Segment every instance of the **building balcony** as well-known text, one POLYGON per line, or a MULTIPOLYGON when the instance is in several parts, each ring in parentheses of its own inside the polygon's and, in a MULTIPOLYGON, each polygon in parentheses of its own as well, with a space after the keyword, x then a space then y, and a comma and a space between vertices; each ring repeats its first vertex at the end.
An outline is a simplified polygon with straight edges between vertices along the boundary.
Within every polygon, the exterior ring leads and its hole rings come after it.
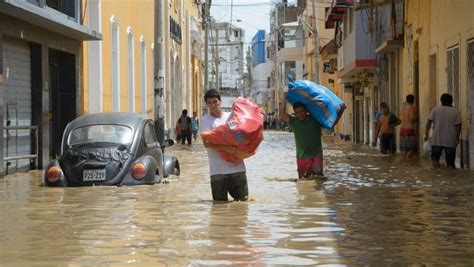
POLYGON ((355 0, 333 0, 330 7, 326 10, 325 26, 327 29, 334 28, 337 21, 342 19, 344 14, 347 10, 349 8, 353 5, 354 1, 355 0))
POLYGON ((71 38, 82 41, 91 40, 102 40, 102 34, 86 26, 81 24, 81 9, 82 1, 78 0, 74 1, 49 1, 27 0, 0 0, 0 13, 24 20, 30 23, 71 38), (65 6, 60 4, 63 3, 69 5, 65 6), (48 2, 52 7, 48 6, 48 2))
POLYGON ((389 14, 386 16, 382 17, 377 21, 376 32, 376 53, 385 53, 394 52, 402 48, 403 48, 403 4, 400 2, 396 2, 395 5, 388 3, 377 7, 379 14, 389 14))
POLYGON ((278 61, 282 62, 289 61, 300 61, 305 60, 303 47, 290 47, 288 48, 282 48, 278 51, 277 58, 278 56, 278 61))

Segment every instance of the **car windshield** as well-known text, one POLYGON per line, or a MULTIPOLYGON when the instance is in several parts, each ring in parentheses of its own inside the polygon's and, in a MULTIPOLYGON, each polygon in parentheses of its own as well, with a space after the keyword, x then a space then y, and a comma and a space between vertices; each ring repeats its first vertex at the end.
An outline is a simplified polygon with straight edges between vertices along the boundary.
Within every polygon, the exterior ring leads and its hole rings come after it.
POLYGON ((81 127, 75 129, 70 132, 68 139, 68 145, 72 147, 72 146, 81 145, 92 143, 112 143, 128 145, 132 142, 132 129, 126 126, 120 125, 91 125, 87 126, 81 127))

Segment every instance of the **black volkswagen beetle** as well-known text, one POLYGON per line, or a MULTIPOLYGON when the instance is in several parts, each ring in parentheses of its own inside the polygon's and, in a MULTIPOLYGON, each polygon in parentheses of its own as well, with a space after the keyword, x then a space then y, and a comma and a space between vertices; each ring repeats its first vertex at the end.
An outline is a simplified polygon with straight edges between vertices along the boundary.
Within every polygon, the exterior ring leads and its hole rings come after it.
POLYGON ((161 179, 170 175, 179 175, 180 169, 179 162, 174 156, 164 155, 164 147, 174 145, 173 139, 166 139, 162 148, 156 138, 153 122, 141 114, 115 112, 113 113, 101 113, 84 115, 75 119, 67 125, 63 134, 61 149, 61 156, 57 159, 52 161, 47 167, 44 174, 44 185, 56 187, 102 185, 131 185, 160 183, 161 179))

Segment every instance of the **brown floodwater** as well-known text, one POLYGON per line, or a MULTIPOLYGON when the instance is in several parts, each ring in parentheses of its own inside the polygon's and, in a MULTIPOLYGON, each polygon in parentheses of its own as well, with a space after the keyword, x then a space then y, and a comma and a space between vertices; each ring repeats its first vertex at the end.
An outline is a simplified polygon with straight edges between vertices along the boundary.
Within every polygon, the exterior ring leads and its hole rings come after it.
POLYGON ((324 137, 325 171, 327 181, 292 181, 296 176, 294 141, 291 133, 268 131, 256 155, 246 161, 251 201, 245 202, 212 203, 206 152, 199 142, 190 146, 177 145, 166 151, 179 157, 182 168, 180 177, 174 177, 166 183, 148 186, 115 187, 49 188, 41 186, 42 171, 10 175, 0 179, 0 265, 144 265, 161 266, 243 265, 254 266, 279 265, 357 265, 458 264, 472 266, 474 262, 474 173, 464 170, 433 170, 426 159, 403 160, 400 156, 382 156, 375 149, 353 145, 333 137, 324 137))

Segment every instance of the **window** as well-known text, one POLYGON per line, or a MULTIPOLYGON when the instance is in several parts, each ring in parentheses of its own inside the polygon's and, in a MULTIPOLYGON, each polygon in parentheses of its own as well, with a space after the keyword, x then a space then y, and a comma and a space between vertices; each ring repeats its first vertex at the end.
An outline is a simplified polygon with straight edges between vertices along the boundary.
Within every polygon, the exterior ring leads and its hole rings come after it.
POLYGON ((76 13, 75 15, 76 7, 76 1, 66 0, 47 0, 46 2, 47 6, 67 15, 70 17, 76 18, 76 13))
POLYGON ((448 93, 453 96, 453 106, 459 106, 459 46, 455 46, 447 50, 447 83, 448 93))
POLYGON ((112 76, 112 111, 120 111, 120 79, 119 52, 120 54, 119 47, 119 27, 118 22, 113 15, 110 19, 111 23, 111 54, 112 76))
POLYGON ((144 131, 144 140, 147 147, 153 147, 157 146, 157 139, 155 135, 154 129, 151 123, 148 122, 145 126, 144 131))
POLYGON ((142 111, 141 109, 142 114, 146 115, 147 107, 146 97, 147 97, 147 73, 146 52, 146 44, 145 40, 143 36, 140 37, 141 51, 141 101, 142 111))
POLYGON ((71 146, 87 144, 94 143, 111 143, 128 145, 131 144, 133 135, 132 134, 132 129, 126 126, 121 125, 103 124, 99 124, 97 125, 85 126, 72 130, 68 137, 68 145, 71 146))
POLYGON ((127 28, 128 50, 128 106, 129 112, 134 112, 135 110, 135 66, 134 61, 135 63, 134 54, 134 36, 133 31, 130 26, 127 28))

